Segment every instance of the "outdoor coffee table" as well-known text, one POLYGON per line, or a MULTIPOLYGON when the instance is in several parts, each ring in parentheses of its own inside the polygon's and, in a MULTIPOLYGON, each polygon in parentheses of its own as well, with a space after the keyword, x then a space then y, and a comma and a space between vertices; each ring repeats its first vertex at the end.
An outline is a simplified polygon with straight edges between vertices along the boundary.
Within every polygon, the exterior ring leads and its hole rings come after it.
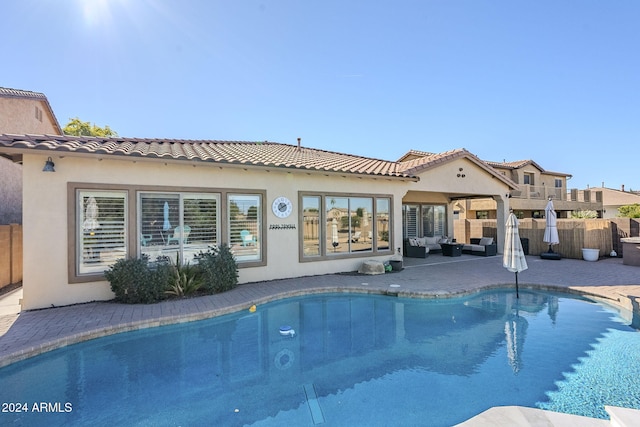
POLYGON ((456 257, 461 256, 462 252, 463 245, 462 244, 454 243, 450 243, 452 244, 446 243, 448 244, 441 244, 442 251, 442 255, 445 256, 456 257))

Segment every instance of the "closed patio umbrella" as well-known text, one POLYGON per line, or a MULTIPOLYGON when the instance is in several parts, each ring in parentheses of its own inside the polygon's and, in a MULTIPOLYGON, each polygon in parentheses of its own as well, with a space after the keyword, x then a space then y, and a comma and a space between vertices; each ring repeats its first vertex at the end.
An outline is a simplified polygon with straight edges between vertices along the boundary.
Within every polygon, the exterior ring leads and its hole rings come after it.
POLYGON ((171 224, 169 220, 169 207, 168 202, 164 201, 163 214, 163 231, 167 231, 171 229, 171 224))
POLYGON ((517 298, 519 298, 518 281, 518 273, 527 269, 528 267, 521 241, 519 237, 518 225, 518 221, 514 213, 512 211, 507 218, 503 258, 503 267, 507 268, 508 271, 515 273, 516 293, 517 298))
POLYGON ((549 249, 547 253, 541 254, 542 258, 551 259, 560 259, 560 255, 553 252, 552 245, 556 245, 560 243, 559 240, 557 228, 557 215, 554 209, 553 201, 550 197, 548 203, 545 209, 545 213, 546 225, 543 240, 543 242, 548 243, 549 249))
POLYGON ((522 355, 526 332, 528 325, 528 321, 520 315, 516 309, 516 313, 509 315, 505 324, 505 333, 508 363, 516 375, 522 367, 522 355))
POLYGON ((83 230, 91 232, 99 228, 100 224, 97 220, 99 212, 99 209, 96 201, 94 197, 89 197, 87 205, 85 211, 85 218, 83 222, 83 230))

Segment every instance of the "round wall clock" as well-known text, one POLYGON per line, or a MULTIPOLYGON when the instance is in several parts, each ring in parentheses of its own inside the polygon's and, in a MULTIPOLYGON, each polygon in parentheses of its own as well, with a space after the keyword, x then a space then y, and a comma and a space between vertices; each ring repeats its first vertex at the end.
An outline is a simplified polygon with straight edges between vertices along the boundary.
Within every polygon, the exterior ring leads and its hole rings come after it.
POLYGON ((284 197, 279 197, 274 200, 272 206, 272 210, 275 215, 280 218, 286 218, 291 214, 292 210, 292 203, 288 198, 284 197))

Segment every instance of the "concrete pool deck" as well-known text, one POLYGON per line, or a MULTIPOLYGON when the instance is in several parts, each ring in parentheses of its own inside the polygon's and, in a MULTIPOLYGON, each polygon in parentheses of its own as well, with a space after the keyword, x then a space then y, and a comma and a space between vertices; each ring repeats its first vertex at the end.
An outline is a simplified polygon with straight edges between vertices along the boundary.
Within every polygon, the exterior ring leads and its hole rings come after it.
MULTIPOLYGON (((168 301, 147 305, 128 305, 109 302, 97 302, 14 313, 15 304, 7 303, 8 298, 16 298, 16 291, 0 296, 0 367, 66 345, 115 333, 155 326, 203 319, 241 310, 285 297, 324 292, 362 292, 387 294, 410 297, 431 297, 444 298, 497 287, 515 287, 515 275, 502 267, 502 256, 486 257, 467 255, 452 258, 434 254, 425 259, 404 258, 404 270, 382 275, 335 274, 278 280, 241 285, 229 292, 210 296, 168 301)), ((621 316, 630 323, 638 324, 640 297, 640 268, 623 264, 622 258, 606 258, 596 262, 569 259, 555 260, 544 260, 537 256, 527 256, 529 269, 519 274, 520 289, 528 288, 557 290, 593 297, 621 308, 621 316)))

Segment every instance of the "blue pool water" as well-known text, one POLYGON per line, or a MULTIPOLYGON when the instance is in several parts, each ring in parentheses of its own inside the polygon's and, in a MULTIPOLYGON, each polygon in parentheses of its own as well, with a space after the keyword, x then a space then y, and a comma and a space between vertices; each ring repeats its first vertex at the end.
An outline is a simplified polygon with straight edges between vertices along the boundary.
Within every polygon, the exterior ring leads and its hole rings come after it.
POLYGON ((459 423, 495 405, 523 405, 606 419, 604 404, 640 409, 640 334, 609 309, 594 303, 557 294, 523 291, 518 301, 511 291, 492 291, 449 300, 426 300, 351 294, 316 295, 285 300, 258 307, 254 314, 247 311, 208 320, 120 334, 70 346, 0 369, 0 425, 107 425, 172 426, 207 425, 294 426, 413 425, 446 426, 459 423), (296 335, 287 333, 289 325, 296 335))

